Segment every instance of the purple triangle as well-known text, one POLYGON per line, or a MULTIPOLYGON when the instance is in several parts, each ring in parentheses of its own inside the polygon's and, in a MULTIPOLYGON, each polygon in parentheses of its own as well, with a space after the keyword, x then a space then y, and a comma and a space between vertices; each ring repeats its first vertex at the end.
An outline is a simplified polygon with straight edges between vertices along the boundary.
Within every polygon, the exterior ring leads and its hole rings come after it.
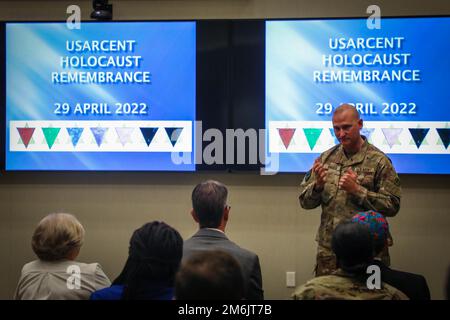
POLYGON ((401 133, 403 129, 401 128, 382 128, 382 131, 390 148, 392 148, 392 146, 398 143, 398 138, 401 133))
POLYGON ((133 134, 134 128, 130 127, 116 127, 115 129, 120 141, 123 147, 126 143, 130 143, 132 142, 131 137, 132 132, 133 134))

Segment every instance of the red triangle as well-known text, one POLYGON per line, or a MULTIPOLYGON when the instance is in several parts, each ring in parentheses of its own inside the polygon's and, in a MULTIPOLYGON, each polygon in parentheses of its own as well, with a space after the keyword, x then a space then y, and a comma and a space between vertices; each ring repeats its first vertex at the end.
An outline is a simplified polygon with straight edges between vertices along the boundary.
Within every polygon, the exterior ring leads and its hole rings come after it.
POLYGON ((294 128, 278 128, 279 134, 286 149, 289 147, 291 141, 296 129, 294 128))
POLYGON ((18 127, 17 129, 22 140, 22 141, 27 149, 27 147, 28 145, 34 132, 35 128, 30 128, 24 127, 20 128, 18 127))

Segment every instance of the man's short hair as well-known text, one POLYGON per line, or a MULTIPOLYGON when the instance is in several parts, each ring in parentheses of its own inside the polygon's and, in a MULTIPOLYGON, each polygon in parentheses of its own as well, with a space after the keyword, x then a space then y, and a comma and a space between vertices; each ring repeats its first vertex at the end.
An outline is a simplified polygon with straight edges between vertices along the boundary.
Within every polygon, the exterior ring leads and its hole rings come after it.
POLYGON ((73 249, 81 247, 83 242, 85 232, 83 227, 76 217, 70 214, 64 213, 52 213, 42 219, 37 226, 32 237, 32 248, 35 253, 41 260, 52 261, 60 260, 66 258, 73 249))
POLYGON ((175 282, 175 296, 177 300, 239 300, 243 299, 245 295, 244 281, 241 268, 237 260, 232 256, 224 251, 216 250, 210 251, 201 251, 194 254, 182 263, 181 267, 177 274, 175 282))
POLYGON ((208 180, 197 185, 192 192, 192 206, 199 220, 200 228, 216 228, 220 225, 227 200, 228 191, 225 185, 219 182, 212 180, 208 180))
POLYGON ((370 264, 373 258, 373 244, 372 237, 369 230, 366 226, 350 221, 344 221, 337 226, 333 233, 332 240, 332 249, 336 256, 338 266, 345 271, 352 273, 360 273, 365 272, 367 265, 370 264))
POLYGON ((355 119, 357 120, 361 119, 360 115, 356 108, 356 107, 346 103, 340 105, 334 110, 333 115, 338 114, 345 111, 351 111, 352 114, 355 119))

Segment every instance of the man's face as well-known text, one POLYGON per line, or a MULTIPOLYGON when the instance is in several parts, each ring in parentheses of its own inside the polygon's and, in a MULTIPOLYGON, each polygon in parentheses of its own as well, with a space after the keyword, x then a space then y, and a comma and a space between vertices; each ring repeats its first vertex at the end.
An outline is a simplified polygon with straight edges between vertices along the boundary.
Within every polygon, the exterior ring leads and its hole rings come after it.
POLYGON ((334 115, 332 121, 334 130, 336 137, 345 149, 358 145, 360 138, 360 130, 362 127, 362 120, 356 118, 355 114, 349 110, 345 110, 334 115))

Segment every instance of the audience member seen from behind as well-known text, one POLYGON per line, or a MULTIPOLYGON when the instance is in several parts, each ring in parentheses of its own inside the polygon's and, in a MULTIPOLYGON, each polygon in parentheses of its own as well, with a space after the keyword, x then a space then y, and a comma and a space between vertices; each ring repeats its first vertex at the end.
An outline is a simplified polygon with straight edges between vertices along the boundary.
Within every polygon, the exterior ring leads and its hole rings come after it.
POLYGON ((244 282, 241 267, 235 258, 226 252, 218 250, 213 251, 204 251, 193 254, 190 258, 184 261, 176 277, 175 286, 175 295, 177 300, 240 300, 244 299, 244 282))
POLYGON ((313 279, 298 288, 291 297, 296 300, 326 300, 331 299, 354 300, 408 300, 407 296, 400 291, 382 282, 380 289, 369 289, 367 285, 367 267, 372 263, 373 257, 373 244, 371 235, 368 228, 357 223, 351 222, 343 222, 337 226, 332 236, 332 249, 335 254, 338 268, 332 275, 320 276, 313 279))
POLYGON ((224 251, 230 254, 237 260, 241 267, 244 278, 245 292, 245 298, 248 300, 263 300, 262 278, 260 265, 258 256, 254 253, 241 247, 229 240, 225 234, 225 230, 229 217, 231 208, 227 204, 228 189, 222 183, 211 180, 199 184, 195 187, 192 193, 192 203, 193 207, 191 214, 194 220, 199 224, 199 230, 191 238, 186 240, 184 244, 183 256, 183 260, 187 259, 193 254, 200 251, 211 250, 219 250, 224 251))
POLYGON ((24 265, 15 295, 15 299, 25 300, 44 299, 58 300, 63 299, 88 299, 92 292, 110 285, 110 281, 98 263, 87 264, 75 261, 79 253, 83 242, 85 231, 82 225, 73 215, 65 213, 54 213, 48 215, 40 221, 32 237, 32 248, 38 259, 24 265))
POLYGON ((425 278, 421 275, 395 270, 390 268, 382 262, 381 256, 388 246, 389 225, 385 217, 379 213, 372 211, 357 213, 352 219, 352 221, 368 227, 372 235, 374 247, 374 259, 373 264, 379 266, 381 273, 381 280, 386 283, 398 289, 407 295, 410 300, 430 300, 430 292, 425 278))
POLYGON ((135 230, 130 240, 129 252, 129 256, 121 273, 114 281, 112 286, 95 292, 91 296, 91 300, 172 300, 174 296, 174 283, 175 275, 181 262, 183 247, 183 240, 180 234, 173 228, 163 222, 155 222, 146 223, 139 229, 135 230))

